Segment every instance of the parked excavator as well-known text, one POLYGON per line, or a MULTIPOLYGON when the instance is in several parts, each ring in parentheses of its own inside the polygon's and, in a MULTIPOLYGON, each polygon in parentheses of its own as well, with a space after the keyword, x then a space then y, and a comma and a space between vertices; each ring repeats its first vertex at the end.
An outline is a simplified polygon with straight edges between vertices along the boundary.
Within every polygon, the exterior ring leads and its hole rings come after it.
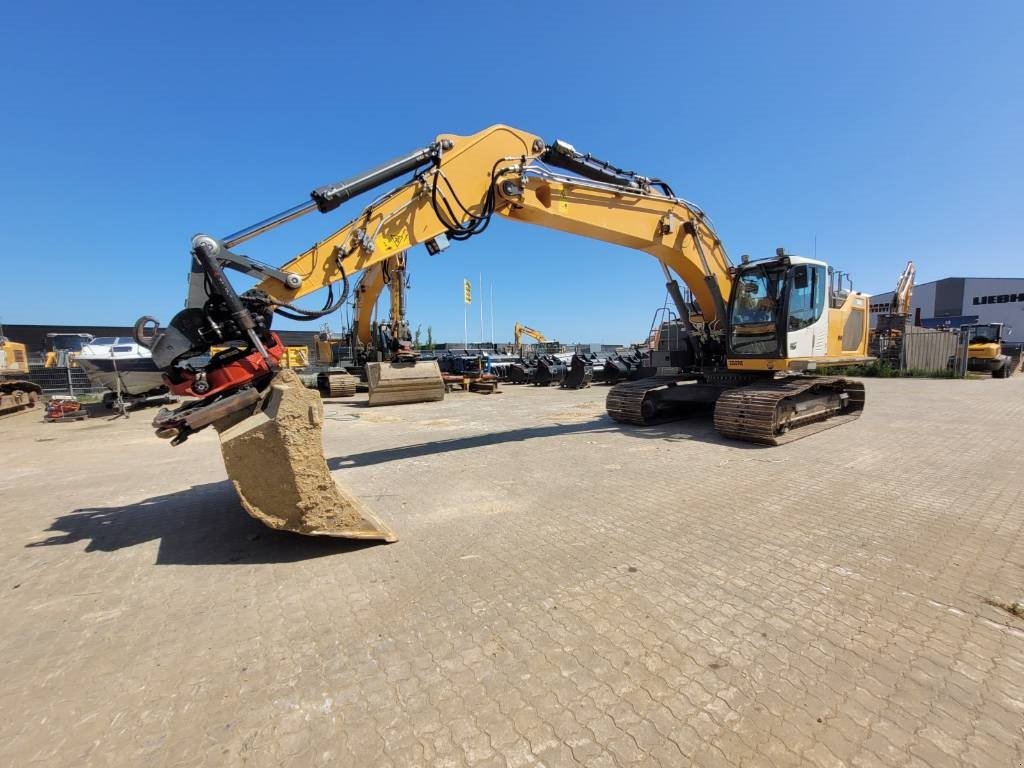
POLYGON ((424 147, 347 180, 315 189, 310 200, 229 236, 196 235, 191 242, 192 268, 186 305, 163 329, 153 317, 139 318, 134 331, 139 341, 149 346, 173 393, 197 400, 159 414, 154 422, 158 435, 177 445, 210 424, 218 430, 227 471, 247 510, 268 525, 301 533, 393 541, 396 535, 359 500, 333 482, 321 450, 321 403, 290 371, 278 369, 282 345, 270 326, 274 315, 313 320, 334 312, 347 298, 351 278, 421 243, 432 255, 484 232, 494 215, 641 250, 660 261, 669 292, 686 322, 686 352, 679 367, 613 386, 607 394, 607 413, 619 423, 644 424, 680 415, 695 403, 715 403, 714 426, 726 437, 775 445, 857 418, 864 404, 864 385, 843 378, 805 375, 812 371, 867 361, 868 296, 843 287, 826 263, 776 250, 774 257, 732 264, 707 216, 695 204, 677 196, 665 180, 621 169, 558 140, 549 146, 536 135, 498 124, 468 137, 445 133, 424 147), (354 197, 406 176, 410 177, 377 197, 350 222, 279 268, 257 262, 234 249, 257 235, 313 211, 328 213, 354 197), (213 342, 244 341, 249 352, 199 365, 194 362, 213 342), (262 278, 257 286, 239 296, 225 275, 228 267, 262 278), (300 309, 295 301, 319 288, 328 290, 321 310, 300 309), (684 280, 700 310, 699 321, 692 321, 676 276, 684 280), (339 299, 334 297, 335 283, 343 284, 339 299))
MULTIPOLYGON (((408 284, 407 255, 403 251, 363 271, 352 292, 353 324, 347 339, 332 339, 329 333, 322 332, 317 342, 318 358, 343 367, 367 381, 369 406, 435 401, 443 399, 445 388, 438 364, 433 360, 421 360, 419 352, 415 349, 407 317, 407 295, 408 284), (386 287, 390 301, 388 321, 380 322, 373 320, 376 306, 386 287), (340 349, 347 349, 348 359, 339 359, 335 352, 340 349)), ((349 396, 355 393, 357 379, 345 373, 330 372, 321 375, 324 392, 332 397, 349 396)))
POLYGON ((406 252, 400 252, 366 269, 356 287, 354 302, 353 344, 365 367, 370 406, 425 402, 443 400, 445 388, 440 369, 435 360, 422 360, 414 345, 406 315, 408 278, 406 252), (373 322, 373 312, 384 287, 388 288, 390 302, 388 323, 373 322))
POLYGON ((910 315, 916 267, 914 261, 908 261, 897 280, 894 292, 886 310, 877 316, 874 331, 870 334, 869 347, 869 354, 897 369, 903 366, 903 349, 908 327, 912 322, 910 315))
POLYGON ((530 327, 522 325, 516 321, 514 328, 514 347, 516 354, 521 355, 523 350, 522 340, 522 335, 526 335, 532 338, 539 344, 547 343, 547 338, 540 332, 530 327))

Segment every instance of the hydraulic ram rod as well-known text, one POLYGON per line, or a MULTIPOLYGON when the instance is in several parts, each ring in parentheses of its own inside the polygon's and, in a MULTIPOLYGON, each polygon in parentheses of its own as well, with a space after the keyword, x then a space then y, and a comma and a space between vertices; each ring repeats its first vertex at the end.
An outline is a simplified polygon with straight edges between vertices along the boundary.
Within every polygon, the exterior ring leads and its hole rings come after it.
POLYGON ((222 240, 224 247, 230 248, 315 210, 325 213, 330 212, 351 198, 377 187, 433 162, 439 155, 439 145, 433 144, 401 157, 397 158, 356 176, 338 183, 317 188, 311 194, 311 200, 300 204, 230 235, 222 240))

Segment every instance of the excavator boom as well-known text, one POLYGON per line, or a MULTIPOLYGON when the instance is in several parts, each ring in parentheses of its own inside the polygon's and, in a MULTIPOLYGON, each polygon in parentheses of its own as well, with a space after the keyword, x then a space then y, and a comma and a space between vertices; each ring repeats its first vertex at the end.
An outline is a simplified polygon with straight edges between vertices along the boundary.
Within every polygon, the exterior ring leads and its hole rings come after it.
POLYGON ((290 303, 307 294, 374 265, 416 245, 425 244, 430 252, 443 250, 450 240, 463 240, 482 232, 494 215, 641 250, 651 254, 683 278, 711 324, 724 315, 731 285, 730 264, 720 240, 699 207, 640 181, 608 171, 591 173, 597 178, 572 177, 562 172, 563 166, 585 171, 566 144, 556 143, 560 150, 548 149, 540 138, 499 124, 471 136, 440 135, 434 145, 439 147, 437 164, 365 208, 358 217, 281 267, 283 273, 307 276, 295 288, 273 276, 258 285, 272 299, 290 303))
POLYGON ((909 261, 898 279, 891 304, 891 314, 896 315, 906 315, 910 313, 912 296, 916 271, 916 267, 913 261, 909 261))
POLYGON ((524 334, 532 338, 538 343, 542 344, 548 341, 544 334, 530 327, 522 325, 517 322, 514 327, 514 346, 517 351, 521 350, 522 345, 521 340, 522 335, 524 334))

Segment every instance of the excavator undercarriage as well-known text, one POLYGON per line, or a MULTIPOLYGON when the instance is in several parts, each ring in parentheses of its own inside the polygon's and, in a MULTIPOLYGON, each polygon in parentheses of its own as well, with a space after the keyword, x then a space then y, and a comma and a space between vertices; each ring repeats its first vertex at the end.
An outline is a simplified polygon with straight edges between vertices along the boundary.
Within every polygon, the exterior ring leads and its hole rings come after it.
POLYGON ((863 383, 836 377, 792 376, 778 379, 761 377, 730 383, 709 383, 696 376, 659 375, 614 385, 607 395, 606 406, 609 416, 617 422, 644 426, 683 418, 699 409, 714 406, 714 425, 718 432, 733 439, 770 445, 780 445, 858 418, 865 402, 863 383))

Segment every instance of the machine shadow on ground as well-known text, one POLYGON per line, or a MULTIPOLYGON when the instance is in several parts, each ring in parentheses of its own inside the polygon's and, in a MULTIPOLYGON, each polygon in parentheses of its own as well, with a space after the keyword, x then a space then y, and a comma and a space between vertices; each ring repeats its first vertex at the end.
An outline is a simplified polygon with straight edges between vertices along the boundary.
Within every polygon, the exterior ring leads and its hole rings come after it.
MULTIPOLYGON (((77 509, 56 518, 47 530, 53 534, 46 539, 25 544, 28 548, 79 544, 86 541, 85 552, 111 552, 152 541, 159 541, 156 565, 266 564, 295 562, 378 546, 380 542, 364 542, 326 537, 310 537, 269 529, 245 513, 229 480, 205 484, 121 506, 97 506, 77 509)), ((745 449, 760 449, 764 446, 734 441, 716 433, 709 412, 695 411, 693 415, 681 420, 643 427, 619 424, 604 416, 580 422, 565 421, 492 433, 460 437, 327 458, 330 469, 371 465, 509 443, 579 434, 620 433, 634 439, 673 441, 694 440, 745 449)))
POLYGON ((327 537, 313 537, 271 530, 252 518, 242 509, 231 483, 226 480, 195 486, 179 492, 153 497, 130 505, 81 508, 56 518, 48 530, 55 534, 46 539, 25 545, 30 548, 86 543, 85 552, 111 552, 155 540, 159 541, 156 565, 266 564, 294 562, 353 551, 380 544, 327 537))
POLYGON ((335 470, 347 467, 364 466, 516 442, 586 433, 595 434, 621 433, 631 438, 652 439, 674 442, 692 440, 748 450, 764 450, 767 446, 734 440, 723 436, 716 431, 712 422, 711 409, 694 411, 692 415, 680 420, 647 426, 636 426, 617 423, 605 415, 583 422, 564 422, 447 439, 327 458, 329 468, 335 470))

